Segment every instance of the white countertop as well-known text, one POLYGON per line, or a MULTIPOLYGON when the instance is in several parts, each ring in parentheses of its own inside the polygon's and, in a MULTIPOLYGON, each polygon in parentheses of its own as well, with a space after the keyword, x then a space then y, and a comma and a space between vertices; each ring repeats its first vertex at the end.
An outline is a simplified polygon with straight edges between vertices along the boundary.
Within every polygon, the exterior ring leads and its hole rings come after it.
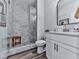
POLYGON ((54 31, 51 31, 48 33, 53 34, 62 35, 66 35, 75 36, 79 36, 79 32, 60 32, 56 31, 58 32, 54 31))

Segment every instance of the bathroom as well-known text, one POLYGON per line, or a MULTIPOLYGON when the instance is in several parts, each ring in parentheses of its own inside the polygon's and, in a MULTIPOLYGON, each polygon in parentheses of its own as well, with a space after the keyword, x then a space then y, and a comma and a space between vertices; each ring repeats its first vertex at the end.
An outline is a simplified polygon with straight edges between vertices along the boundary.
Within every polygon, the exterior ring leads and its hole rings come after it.
POLYGON ((0 59, 79 59, 79 49, 78 45, 79 27, 79 1, 77 0, 76 1, 72 0, 0 0, 0 39, 1 37, 0 42, 0 59))
POLYGON ((45 42, 44 37, 45 39, 44 28, 44 4, 43 6, 44 2, 43 0, 37 0, 39 1, 35 0, 0 0, 0 39, 1 37, 0 42, 0 49, 1 53, 0 54, 0 59, 31 59, 33 58, 38 59, 47 57, 44 55, 46 54, 45 50, 45 42), (39 43, 37 40, 39 40, 42 39, 41 41, 43 42, 42 45, 44 45, 44 47, 39 47, 43 49, 42 50, 41 52, 40 49, 37 48, 36 40, 39 43))

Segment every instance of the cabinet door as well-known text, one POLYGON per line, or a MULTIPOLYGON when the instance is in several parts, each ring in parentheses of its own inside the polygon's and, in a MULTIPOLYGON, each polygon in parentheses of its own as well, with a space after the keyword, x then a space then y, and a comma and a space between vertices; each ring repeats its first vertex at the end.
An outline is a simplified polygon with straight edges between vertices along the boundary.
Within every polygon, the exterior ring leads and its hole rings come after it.
POLYGON ((69 49, 63 48, 62 49, 63 53, 62 54, 62 59, 77 59, 77 54, 74 53, 74 52, 67 50, 69 49))
POLYGON ((52 40, 51 41, 52 45, 51 46, 51 55, 52 59, 56 59, 57 55, 57 51, 56 50, 57 46, 57 42, 52 40))
POLYGON ((51 40, 52 44, 51 53, 52 57, 51 55, 52 59, 61 59, 62 48, 60 46, 59 48, 58 42, 51 40))
POLYGON ((55 59, 54 56, 55 55, 54 50, 54 45, 52 41, 53 40, 47 39, 46 42, 46 54, 48 58, 49 59, 55 59))
POLYGON ((56 53, 56 59, 62 59, 62 52, 63 54, 62 48, 59 44, 58 47, 58 49, 56 53))

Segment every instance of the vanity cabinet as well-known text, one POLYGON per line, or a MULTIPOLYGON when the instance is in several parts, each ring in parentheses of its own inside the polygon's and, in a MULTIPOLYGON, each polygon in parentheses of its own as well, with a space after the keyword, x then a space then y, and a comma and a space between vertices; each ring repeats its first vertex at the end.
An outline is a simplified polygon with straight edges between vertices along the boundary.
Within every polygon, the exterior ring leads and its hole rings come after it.
POLYGON ((46 41, 47 45, 46 46, 46 54, 49 59, 61 59, 62 57, 62 47, 58 46, 58 43, 55 41, 48 39, 46 41))
POLYGON ((79 58, 76 57, 79 56, 79 55, 78 55, 72 51, 67 50, 69 49, 63 48, 62 51, 62 59, 79 59, 79 58))
MULTIPOLYGON (((46 39, 46 55, 48 57, 48 59, 79 59, 79 49, 78 49, 78 45, 75 47, 75 44, 74 45, 72 45, 73 43, 70 45, 65 43, 67 43, 67 41, 61 41, 62 38, 63 40, 66 39, 66 40, 71 40, 70 38, 72 37, 73 38, 72 36, 66 36, 65 38, 63 38, 64 35, 60 35, 58 34, 58 35, 55 34, 46 34, 46 37, 47 39, 46 39), (55 37, 55 36, 57 36, 55 37), (66 37, 68 37, 66 38, 66 37), (59 38, 60 37, 60 38, 59 38)), ((76 41, 73 42, 77 43, 78 41, 75 39, 76 41)), ((76 38, 75 36, 74 38, 76 38)), ((73 39, 72 39, 73 40, 73 39)))
POLYGON ((54 45, 53 43, 52 45, 52 41, 47 39, 46 42, 46 54, 49 59, 54 58, 54 45), (51 53, 52 51, 53 53, 51 53))

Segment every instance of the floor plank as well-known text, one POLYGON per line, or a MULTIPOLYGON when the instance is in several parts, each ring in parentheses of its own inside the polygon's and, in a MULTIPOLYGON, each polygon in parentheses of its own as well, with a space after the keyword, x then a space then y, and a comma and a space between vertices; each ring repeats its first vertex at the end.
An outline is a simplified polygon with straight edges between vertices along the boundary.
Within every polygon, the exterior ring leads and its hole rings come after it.
POLYGON ((39 55, 36 53, 32 53, 31 51, 27 51, 22 53, 9 57, 8 59, 35 59, 33 58, 38 59, 47 59, 45 55, 46 54, 39 55))

